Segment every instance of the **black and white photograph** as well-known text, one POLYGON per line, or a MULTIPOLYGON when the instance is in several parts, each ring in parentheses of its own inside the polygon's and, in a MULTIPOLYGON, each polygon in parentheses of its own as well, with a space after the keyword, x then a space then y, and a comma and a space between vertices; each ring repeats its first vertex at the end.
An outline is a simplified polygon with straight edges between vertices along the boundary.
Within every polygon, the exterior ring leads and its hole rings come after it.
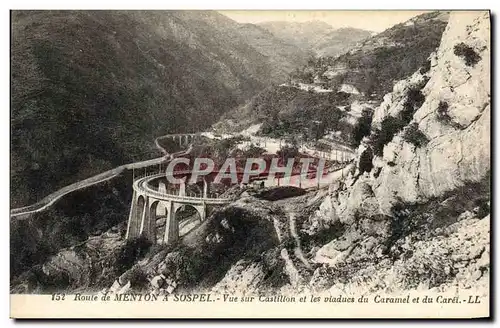
POLYGON ((154 317, 367 318, 481 318, 490 317, 491 97, 491 16, 489 10, 410 10, 404 11, 266 10, 10 10, 10 272, 11 316, 17 318, 119 317, 124 318, 154 317))

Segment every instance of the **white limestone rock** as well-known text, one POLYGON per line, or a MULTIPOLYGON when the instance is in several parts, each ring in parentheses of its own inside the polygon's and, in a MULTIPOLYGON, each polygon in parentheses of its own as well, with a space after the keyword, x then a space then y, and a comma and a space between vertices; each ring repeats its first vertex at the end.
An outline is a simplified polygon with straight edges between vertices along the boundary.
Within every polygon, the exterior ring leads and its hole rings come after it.
MULTIPOLYGON (((449 23, 444 33, 441 44, 432 60, 432 66, 428 74, 430 79, 422 91, 425 97, 425 101, 412 118, 418 124, 419 130, 430 140, 426 146, 416 147, 397 136, 384 149, 383 164, 380 174, 374 183, 374 191, 384 212, 388 210, 396 196, 406 202, 416 202, 440 195, 459 187, 468 182, 480 181, 490 173, 490 62, 489 17, 487 12, 456 12, 451 15, 449 23), (464 58, 455 54, 455 46, 461 43, 471 46, 481 59, 475 65, 467 65, 464 58), (450 122, 443 121, 437 113, 440 102, 447 103, 450 122)), ((402 110, 405 99, 405 90, 421 82, 422 76, 418 71, 409 79, 396 84, 392 95, 386 95, 381 106, 375 110, 373 123, 376 128, 387 115, 395 116, 402 110)))

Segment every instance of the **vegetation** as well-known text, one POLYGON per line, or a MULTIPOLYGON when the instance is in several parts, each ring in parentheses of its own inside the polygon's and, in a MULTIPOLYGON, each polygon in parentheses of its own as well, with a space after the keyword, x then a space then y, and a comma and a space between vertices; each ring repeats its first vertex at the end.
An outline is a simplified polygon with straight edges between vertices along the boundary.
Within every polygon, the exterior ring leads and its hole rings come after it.
POLYGON ((360 157, 359 162, 359 169, 361 174, 365 172, 369 172, 372 170, 373 166, 372 159, 373 161, 373 153, 369 147, 368 149, 363 152, 360 157))
POLYGON ((428 59, 427 60, 420 69, 420 71, 419 69, 420 74, 425 74, 429 72, 431 67, 431 61, 432 60, 428 59))
POLYGON ((407 124, 411 121, 415 112, 421 107, 425 100, 425 96, 421 93, 421 88, 410 88, 406 95, 406 99, 403 105, 403 109, 400 113, 400 117, 403 122, 407 124))
POLYGON ((418 123, 414 122, 413 122, 404 129, 403 138, 406 141, 416 146, 417 147, 425 146, 429 141, 429 140, 425 134, 421 131, 420 130, 418 126, 418 123))
POLYGON ((481 59, 481 56, 471 47, 462 42, 463 43, 456 44, 454 47, 454 54, 464 59, 467 66, 473 66, 478 63, 481 59))
POLYGON ((436 111, 436 116, 438 120, 439 121, 444 124, 449 125, 456 129, 462 129, 464 128, 461 124, 454 121, 449 114, 449 106, 447 102, 441 101, 440 102, 436 111))
MULTIPOLYGON (((429 56, 438 46, 447 23, 448 14, 444 12, 432 12, 415 17, 410 24, 401 23, 379 34, 365 40, 355 50, 336 57, 328 57, 310 58, 307 64, 292 73, 290 83, 300 82, 307 83, 319 82, 322 86, 335 90, 342 84, 351 85, 360 91, 363 95, 354 95, 341 92, 320 93, 301 90, 293 87, 280 87, 270 88, 262 92, 236 113, 231 113, 234 121, 263 122, 261 133, 268 136, 280 138, 293 133, 302 135, 302 140, 310 141, 317 140, 327 133, 341 131, 341 140, 356 147, 370 131, 371 115, 366 111, 356 124, 350 123, 350 105, 356 99, 379 101, 387 93, 391 91, 395 81, 401 80, 419 69, 425 74, 430 68, 429 56), (325 72, 336 72, 335 76, 327 79, 325 72), (345 106, 345 111, 338 110, 340 106, 345 106)), ((409 118, 425 99, 420 90, 421 86, 416 86, 414 90, 410 90, 401 118, 403 122, 409 123, 409 118)), ((388 137, 382 136, 383 141, 395 133, 390 131, 381 133, 388 137)), ((406 124, 397 124, 397 133, 406 124)), ((382 142, 376 148, 381 149, 382 142)))
POLYGON ((364 110, 363 110, 361 118, 358 122, 354 129, 353 135, 354 141, 355 146, 358 146, 364 137, 369 135, 371 130, 371 126, 373 114, 373 111, 366 109, 364 110))
POLYGON ((243 157, 246 158, 258 158, 266 151, 264 148, 256 146, 257 145, 251 144, 248 149, 244 150, 242 154, 243 157))
POLYGON ((280 150, 279 149, 276 153, 278 156, 285 159, 294 158, 300 155, 300 153, 298 147, 295 145, 290 145, 292 146, 285 145, 287 146, 283 146, 280 150))
POLYGON ((118 255, 116 259, 115 270, 115 275, 120 275, 128 269, 139 260, 145 256, 152 245, 150 241, 143 237, 139 237, 139 238, 127 240, 123 248, 120 249, 118 255))
POLYGON ((305 140, 316 140, 322 137, 326 132, 340 129, 344 124, 341 119, 345 114, 336 107, 349 104, 349 95, 342 92, 336 93, 319 93, 309 92, 291 87, 277 87, 267 89, 254 98, 246 107, 243 113, 237 113, 247 118, 252 117, 254 121, 259 121, 263 122, 260 132, 263 135, 278 138, 285 137, 291 135, 300 135, 305 140))
POLYGON ((291 136, 299 136, 302 141, 316 141, 329 132, 341 131, 345 143, 353 143, 353 126, 345 118, 351 115, 337 108, 340 106, 347 106, 351 100, 349 94, 343 92, 321 93, 309 92, 292 87, 277 87, 267 89, 254 98, 242 109, 231 113, 232 119, 240 121, 263 122, 259 134, 275 138, 287 138, 291 136))
POLYGON ((437 113, 436 112, 438 120, 442 122, 447 124, 451 122, 451 118, 448 111, 449 110, 449 106, 447 102, 444 101, 440 101, 438 106, 437 113))
MULTIPOLYGON (((425 100, 425 97, 419 88, 410 88, 406 95, 406 99, 403 105, 403 108, 396 117, 390 116, 386 117, 381 123, 381 128, 373 131, 370 137, 370 141, 375 155, 382 156, 384 146, 390 142, 396 134, 403 130, 411 121, 416 111, 421 107, 425 100)), ((419 146, 426 144, 428 140, 418 129, 414 126, 409 128, 403 137, 407 138, 406 140, 419 146)), ((421 89, 426 85, 422 85, 421 89)))
POLYGON ((381 123, 381 128, 373 131, 370 137, 370 142, 373 149, 375 155, 379 156, 383 156, 383 150, 385 145, 389 143, 398 132, 402 130, 405 125, 403 121, 399 117, 387 116, 381 123))
POLYGON ((430 65, 427 58, 439 45, 442 34, 447 24, 448 14, 444 12, 433 12, 418 16, 413 20, 413 24, 398 24, 381 33, 367 39, 355 50, 338 56, 318 59, 316 63, 301 70, 304 74, 318 76, 322 76, 331 66, 341 73, 328 81, 328 87, 335 88, 344 83, 352 85, 368 96, 374 95, 374 99, 380 99, 392 89, 394 82, 405 78, 421 68, 425 71, 430 65))
MULTIPOLYGON (((283 76, 284 67, 294 54, 279 54, 279 62, 274 55, 261 54, 262 48, 254 44, 252 37, 242 38, 239 24, 215 12, 105 11, 14 11, 12 15, 11 166, 12 206, 17 207, 37 201, 56 189, 124 163, 159 156, 153 144, 155 137, 169 133, 201 130, 218 120, 223 113, 242 103, 276 78, 273 74, 283 76), (195 49, 183 39, 182 35, 192 35, 196 43, 195 49)), ((267 33, 258 42, 273 41, 267 33)), ((298 57, 297 64, 304 62, 298 50, 298 57)))
POLYGON ((130 208, 131 192, 129 184, 131 176, 118 177, 107 183, 93 186, 77 191, 67 195, 53 205, 52 209, 42 212, 33 214, 30 218, 23 220, 12 220, 10 227, 11 234, 10 241, 11 277, 15 277, 22 273, 43 262, 63 248, 78 244, 86 240, 89 236, 101 234, 114 226, 119 225, 120 232, 124 238, 126 227, 126 220, 130 208))

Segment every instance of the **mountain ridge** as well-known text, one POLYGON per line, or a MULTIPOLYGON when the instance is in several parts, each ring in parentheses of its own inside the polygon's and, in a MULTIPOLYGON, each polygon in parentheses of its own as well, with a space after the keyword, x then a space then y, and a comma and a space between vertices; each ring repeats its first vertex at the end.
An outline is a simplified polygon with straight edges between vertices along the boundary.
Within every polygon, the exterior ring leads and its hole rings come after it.
POLYGON ((288 43, 296 45, 303 49, 306 49, 314 53, 315 56, 336 56, 348 50, 360 41, 372 35, 373 32, 361 29, 349 27, 341 28, 335 28, 331 25, 323 21, 316 20, 312 21, 304 22, 272 21, 258 23, 257 25, 267 30, 274 35, 288 43))
POLYGON ((11 78, 11 146, 11 184, 18 186, 11 191, 12 206, 16 207, 37 201, 55 189, 122 164, 155 156, 154 138, 168 133, 183 132, 187 129, 202 130, 214 122, 225 112, 237 106, 269 84, 281 81, 296 63, 304 61, 306 56, 299 50, 263 33, 252 47, 253 37, 243 38, 238 23, 216 12, 142 11, 12 11, 11 78), (276 58, 271 55, 274 50, 264 50, 271 46, 277 49, 287 46, 276 58))

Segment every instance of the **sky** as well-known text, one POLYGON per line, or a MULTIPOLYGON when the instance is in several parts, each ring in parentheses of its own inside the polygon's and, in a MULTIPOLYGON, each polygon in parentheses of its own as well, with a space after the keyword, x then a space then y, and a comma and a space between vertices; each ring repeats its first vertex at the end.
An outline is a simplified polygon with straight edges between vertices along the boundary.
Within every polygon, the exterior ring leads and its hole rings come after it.
POLYGON ((348 27, 359 28, 376 32, 380 32, 394 25, 405 21, 413 17, 423 13, 426 11, 335 11, 331 10, 321 11, 262 11, 250 10, 248 11, 219 11, 219 12, 240 23, 258 23, 268 21, 286 21, 305 22, 315 20, 323 21, 331 25, 335 28, 348 27))

